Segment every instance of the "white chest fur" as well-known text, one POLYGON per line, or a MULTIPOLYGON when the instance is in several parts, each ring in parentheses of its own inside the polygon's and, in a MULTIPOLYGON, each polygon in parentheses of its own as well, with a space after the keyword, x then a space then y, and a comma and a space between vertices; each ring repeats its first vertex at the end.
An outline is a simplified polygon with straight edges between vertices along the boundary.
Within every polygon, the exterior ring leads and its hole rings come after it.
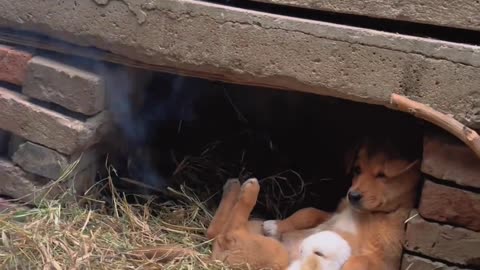
POLYGON ((300 254, 299 259, 291 263, 287 270, 340 270, 343 265, 351 255, 351 248, 347 241, 346 241, 338 234, 332 231, 324 231, 318 232, 304 239, 300 246, 300 254))
POLYGON ((347 207, 348 208, 346 208, 340 212, 334 215, 327 223, 329 223, 328 229, 339 231, 347 233, 354 235, 356 235, 358 230, 357 225, 357 223, 354 217, 354 214, 351 209, 347 207))

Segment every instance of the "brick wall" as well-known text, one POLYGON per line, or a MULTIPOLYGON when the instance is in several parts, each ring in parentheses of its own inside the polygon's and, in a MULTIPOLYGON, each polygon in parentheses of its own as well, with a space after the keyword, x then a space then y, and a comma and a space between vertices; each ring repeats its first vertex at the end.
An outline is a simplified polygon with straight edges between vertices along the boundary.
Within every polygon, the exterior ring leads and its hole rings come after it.
POLYGON ((469 148, 450 137, 438 134, 426 134, 424 141, 424 150, 422 168, 425 177, 425 181, 422 191, 417 215, 408 222, 406 232, 405 253, 401 269, 417 270, 450 269, 480 269, 480 160, 469 148))
POLYGON ((84 59, 75 59, 70 56, 66 62, 56 55, 41 56, 20 48, 0 45, 0 194, 30 202, 36 203, 48 193, 49 198, 65 193, 67 189, 76 194, 81 194, 92 185, 96 173, 98 156, 94 146, 99 142, 107 127, 107 114, 104 110, 106 92, 104 78, 88 68, 88 61, 84 59), (81 160, 65 182, 54 184, 71 164, 77 160, 81 160))

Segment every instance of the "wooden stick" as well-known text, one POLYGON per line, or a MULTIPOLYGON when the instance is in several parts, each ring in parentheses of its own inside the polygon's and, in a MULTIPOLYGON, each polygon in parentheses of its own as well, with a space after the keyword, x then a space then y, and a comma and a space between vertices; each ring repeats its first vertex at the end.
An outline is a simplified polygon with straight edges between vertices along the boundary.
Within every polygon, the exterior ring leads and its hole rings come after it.
POLYGON ((480 158, 480 137, 478 133, 464 125, 452 117, 435 110, 427 105, 417 102, 397 94, 392 94, 391 97, 390 104, 394 109, 412 114, 417 117, 432 123, 446 130, 461 140, 474 151, 476 155, 480 158))

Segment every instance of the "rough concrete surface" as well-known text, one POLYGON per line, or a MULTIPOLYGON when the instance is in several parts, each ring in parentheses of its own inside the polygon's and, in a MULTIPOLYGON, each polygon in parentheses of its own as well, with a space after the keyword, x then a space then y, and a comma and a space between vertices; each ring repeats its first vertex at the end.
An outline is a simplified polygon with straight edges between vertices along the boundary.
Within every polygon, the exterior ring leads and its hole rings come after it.
POLYGON ((480 101, 480 47, 406 36, 250 11, 191 0, 60 1, 44 0, 0 1, 0 26, 39 32, 81 45, 93 46, 137 60, 175 70, 187 74, 234 82, 302 91, 379 104, 388 104, 391 92, 400 93, 430 105, 434 108, 450 114, 472 127, 480 127, 479 105, 480 101))
POLYGON ((480 30, 480 1, 468 0, 410 0, 406 1, 390 0, 366 0, 361 1, 355 0, 324 0, 320 1, 316 0, 254 0, 252 1, 262 2, 306 8, 334 12, 361 15, 372 17, 415 22, 443 26, 461 28, 475 30, 480 30))
POLYGON ((425 136, 424 142, 422 164, 422 171, 436 178, 453 182, 459 185, 480 188, 480 160, 471 149, 464 144, 456 140, 452 140, 450 137, 446 137, 435 135, 425 136))
POLYGON ((25 77, 28 61, 33 57, 30 53, 13 47, 0 45, 0 81, 11 83, 11 84, 22 85, 25 77))
POLYGON ((406 254, 403 257, 401 269, 404 270, 469 270, 466 268, 460 268, 453 266, 448 266, 442 263, 438 262, 434 262, 430 260, 415 256, 406 254))
POLYGON ((408 222, 406 234, 405 248, 410 251, 423 254, 431 258, 447 261, 456 264, 475 268, 480 266, 480 233, 471 231, 466 229, 453 227, 448 225, 441 225, 436 223, 428 222, 417 216, 408 222))
POLYGON ((106 121, 106 114, 101 114, 90 119, 85 122, 78 120, 72 118, 31 103, 23 96, 0 87, 0 127, 5 130, 28 140, 53 149, 65 154, 70 154, 87 149, 90 146, 98 142, 103 134, 106 121))
POLYGON ((86 70, 54 60, 39 56, 36 56, 29 61, 24 84, 22 90, 25 95, 45 101, 55 103, 70 110, 88 115, 93 115, 98 113, 104 109, 105 105, 105 89, 103 79, 98 75, 86 70))

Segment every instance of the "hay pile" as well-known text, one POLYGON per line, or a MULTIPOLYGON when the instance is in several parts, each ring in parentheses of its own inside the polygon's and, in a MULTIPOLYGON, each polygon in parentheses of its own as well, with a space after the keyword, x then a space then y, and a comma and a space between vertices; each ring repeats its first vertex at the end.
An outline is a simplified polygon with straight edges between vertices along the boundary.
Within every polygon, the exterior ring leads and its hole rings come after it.
MULTIPOLYGON (((228 269, 220 264, 209 264, 205 262, 210 251, 211 244, 204 236, 205 228, 212 216, 203 206, 203 204, 185 186, 179 191, 172 191, 184 198, 175 202, 156 203, 152 201, 141 205, 129 204, 114 188, 110 202, 87 197, 82 203, 62 203, 58 201, 43 201, 39 207, 31 209, 18 207, 0 214, 0 269, 7 269, 201 269, 228 269), (175 261, 162 265, 158 261, 135 257, 134 249, 155 246, 164 244, 177 244, 197 250, 200 255, 175 261)), ((111 177, 106 184, 111 185, 111 177)))

